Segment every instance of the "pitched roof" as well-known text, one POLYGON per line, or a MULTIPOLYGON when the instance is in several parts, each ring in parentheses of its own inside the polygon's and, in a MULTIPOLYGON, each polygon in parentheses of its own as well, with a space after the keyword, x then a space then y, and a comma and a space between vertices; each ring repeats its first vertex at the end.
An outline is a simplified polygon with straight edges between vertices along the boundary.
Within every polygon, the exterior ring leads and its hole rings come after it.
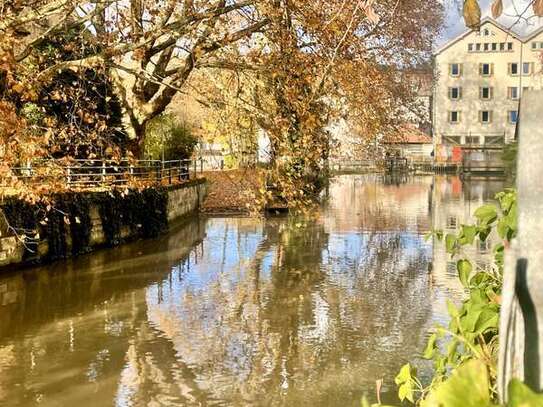
MULTIPOLYGON (((529 35, 525 37, 522 37, 507 27, 490 17, 486 17, 481 20, 480 27, 484 24, 489 23, 506 33, 510 35, 519 41, 524 43, 528 41, 534 36, 538 34, 543 31, 543 26, 539 29, 529 35)), ((474 30, 469 29, 449 41, 437 49, 434 53, 434 55, 439 54, 444 51, 448 48, 464 38, 468 35, 474 31, 474 30)))
POLYGON ((431 137, 416 127, 412 124, 405 124, 397 131, 399 132, 395 134, 387 140, 385 140, 385 144, 432 144, 433 142, 431 137))

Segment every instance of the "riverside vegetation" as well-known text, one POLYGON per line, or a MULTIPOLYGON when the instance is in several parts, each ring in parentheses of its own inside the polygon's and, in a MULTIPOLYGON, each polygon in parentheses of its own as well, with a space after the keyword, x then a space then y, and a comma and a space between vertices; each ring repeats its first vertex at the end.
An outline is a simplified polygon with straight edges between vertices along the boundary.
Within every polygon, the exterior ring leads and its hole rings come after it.
MULTIPOLYGON (((398 396, 402 402, 406 400, 421 407, 484 407, 500 406, 496 386, 498 350, 499 315, 503 282, 504 250, 515 237, 517 233, 517 195, 515 190, 510 189, 500 193, 496 197, 499 205, 489 204, 482 206, 475 211, 476 224, 462 225, 458 234, 445 234, 441 231, 435 231, 426 236, 445 243, 447 253, 456 260, 458 276, 468 295, 459 307, 449 301, 448 308, 450 319, 448 326, 436 326, 430 336, 423 352, 422 357, 433 362, 433 376, 428 384, 424 384, 422 379, 418 377, 415 367, 410 363, 404 365, 395 378, 395 382, 398 386, 398 396), (470 260, 463 255, 462 247, 486 241, 491 233, 497 233, 502 241, 493 248, 494 256, 494 266, 488 270, 476 270, 470 260)), ((506 405, 511 407, 543 405, 543 396, 535 393, 519 380, 512 380, 509 385, 509 399, 506 405)), ((362 406, 370 406, 367 401, 363 400, 362 406)))

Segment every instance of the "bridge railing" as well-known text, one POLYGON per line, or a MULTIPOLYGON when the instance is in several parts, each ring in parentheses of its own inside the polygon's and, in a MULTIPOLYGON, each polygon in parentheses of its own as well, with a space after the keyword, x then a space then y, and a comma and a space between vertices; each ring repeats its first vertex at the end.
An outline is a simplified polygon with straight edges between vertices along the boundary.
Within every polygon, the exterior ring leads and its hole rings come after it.
MULTIPOLYGON (((81 159, 68 161, 54 160, 46 160, 38 161, 22 166, 12 167, 10 176, 21 180, 25 183, 57 183, 69 187, 81 187, 122 186, 141 182, 157 184, 171 184, 181 181, 189 180, 195 168, 191 160, 171 160, 167 161, 155 160, 130 160, 81 159)), ((0 186, 5 186, 5 182, 0 181, 0 186)))

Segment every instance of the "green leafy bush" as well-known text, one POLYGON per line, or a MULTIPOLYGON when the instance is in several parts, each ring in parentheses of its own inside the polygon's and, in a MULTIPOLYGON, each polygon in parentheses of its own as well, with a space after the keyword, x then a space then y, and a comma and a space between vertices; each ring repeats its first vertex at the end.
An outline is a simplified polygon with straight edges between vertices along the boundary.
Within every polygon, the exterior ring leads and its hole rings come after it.
MULTIPOLYGON (((396 378, 396 383, 399 387, 399 398, 423 406, 489 406, 497 400, 496 386, 499 316, 502 286, 504 245, 515 237, 517 232, 517 197, 515 190, 507 190, 495 196, 499 205, 489 204, 478 208, 474 213, 477 223, 473 225, 462 225, 459 233, 444 235, 440 230, 430 234, 445 243, 447 253, 456 260, 458 276, 469 295, 458 308, 451 302, 447 303, 450 320, 449 326, 437 326, 430 336, 423 354, 424 358, 433 361, 434 375, 430 383, 425 387, 416 376, 416 372, 409 363, 403 366, 396 378), (485 241, 494 229, 503 241, 494 247, 494 265, 491 270, 475 271, 470 259, 462 257, 462 247, 474 244, 476 240, 485 241)), ((529 395, 520 383, 511 383, 517 390, 518 399, 540 396, 529 395)), ((510 404, 518 407, 523 404, 510 404)))
POLYGON ((165 160, 171 160, 188 159, 191 157, 198 140, 192 133, 191 128, 185 124, 178 121, 173 115, 165 114, 158 117, 149 122, 146 129, 145 144, 145 156, 149 159, 158 160, 162 159, 163 155, 165 160))

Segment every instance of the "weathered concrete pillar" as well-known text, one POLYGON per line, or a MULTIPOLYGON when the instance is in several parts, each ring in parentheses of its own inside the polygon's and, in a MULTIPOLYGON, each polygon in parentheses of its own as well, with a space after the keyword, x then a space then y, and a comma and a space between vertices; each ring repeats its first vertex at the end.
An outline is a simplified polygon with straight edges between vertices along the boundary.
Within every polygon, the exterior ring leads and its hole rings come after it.
POLYGON ((517 180, 518 198, 518 236, 506 256, 500 327, 500 348, 498 378, 498 390, 503 401, 507 399, 507 385, 512 378, 521 379, 535 391, 541 391, 543 378, 543 208, 543 91, 525 91, 521 102, 518 138, 519 140, 517 180))

